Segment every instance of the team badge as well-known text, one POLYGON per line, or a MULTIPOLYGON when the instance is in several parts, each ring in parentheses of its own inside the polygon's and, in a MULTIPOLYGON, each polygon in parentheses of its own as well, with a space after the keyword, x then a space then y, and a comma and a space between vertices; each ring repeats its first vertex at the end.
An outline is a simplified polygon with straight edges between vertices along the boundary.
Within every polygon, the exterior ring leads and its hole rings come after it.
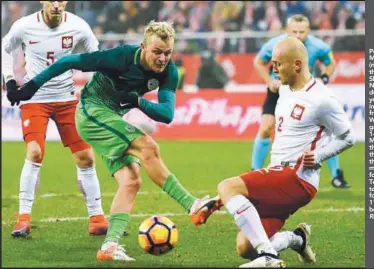
POLYGON ((127 124, 125 128, 128 132, 132 133, 135 132, 135 127, 133 125, 128 124, 128 126, 127 124))
POLYGON ((68 49, 73 47, 73 36, 63 36, 62 39, 62 48, 64 49, 68 49))
POLYGON ((305 107, 300 105, 296 104, 292 111, 290 116, 295 119, 297 120, 301 120, 302 118, 303 112, 304 114, 305 107))
POLYGON ((158 89, 159 85, 159 81, 157 79, 153 78, 149 80, 148 79, 147 86, 149 91, 152 91, 158 89))

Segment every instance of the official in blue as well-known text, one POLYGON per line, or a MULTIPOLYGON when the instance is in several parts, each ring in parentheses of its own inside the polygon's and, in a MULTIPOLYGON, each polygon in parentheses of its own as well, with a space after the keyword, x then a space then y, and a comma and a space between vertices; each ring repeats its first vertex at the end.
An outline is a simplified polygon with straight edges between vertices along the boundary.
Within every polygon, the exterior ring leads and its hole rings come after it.
MULTIPOLYGON (((262 168, 271 146, 271 134, 274 127, 275 121, 274 113, 276 104, 279 97, 278 90, 281 84, 277 77, 273 72, 268 70, 267 65, 271 60, 273 48, 278 41, 290 36, 296 37, 303 42, 307 49, 309 58, 308 61, 310 70, 315 74, 317 61, 321 62, 321 74, 319 77, 325 84, 329 83, 329 79, 335 69, 336 64, 333 56, 331 47, 322 40, 309 34, 310 30, 310 24, 308 18, 301 14, 297 14, 290 17, 287 22, 287 33, 281 35, 270 39, 264 44, 255 58, 254 62, 254 66, 257 72, 267 85, 267 95, 263 105, 263 109, 260 127, 254 143, 252 155, 252 169, 255 170, 262 168)), ((332 177, 331 185, 337 188, 349 188, 350 186, 346 181, 344 177, 343 172, 340 168, 338 156, 326 160, 332 177)))

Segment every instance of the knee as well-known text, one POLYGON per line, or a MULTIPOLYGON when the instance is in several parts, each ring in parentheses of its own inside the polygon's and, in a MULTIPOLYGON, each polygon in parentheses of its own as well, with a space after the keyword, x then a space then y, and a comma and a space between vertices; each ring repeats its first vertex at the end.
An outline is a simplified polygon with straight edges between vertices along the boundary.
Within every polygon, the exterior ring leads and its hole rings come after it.
POLYGON ((129 189, 129 188, 137 192, 140 188, 142 184, 142 182, 140 174, 140 167, 137 163, 133 163, 129 165, 129 169, 126 169, 125 172, 124 177, 123 175, 124 180, 120 180, 118 184, 119 184, 119 189, 123 189, 124 188, 129 189))
POLYGON ((242 195, 246 197, 248 197, 248 191, 246 186, 241 177, 234 177, 226 179, 218 184, 217 189, 219 195, 224 204, 232 197, 236 195, 242 195))
POLYGON ((87 149, 85 150, 76 152, 73 154, 76 162, 76 165, 80 168, 89 168, 93 166, 94 164, 94 155, 91 149, 87 149))
POLYGON ((33 142, 28 143, 27 148, 27 159, 32 162, 36 163, 40 163, 42 162, 43 154, 42 150, 39 144, 33 141, 33 142))
POLYGON ((134 191, 134 192, 138 192, 140 190, 142 183, 142 181, 140 175, 137 175, 139 176, 129 178, 124 183, 119 185, 119 189, 126 189, 126 190, 130 189, 134 191))
POLYGON ((218 193, 220 197, 224 203, 231 197, 236 194, 234 189, 233 186, 233 180, 231 179, 226 179, 218 184, 217 189, 218 193))
POLYGON ((259 131, 259 135, 263 138, 269 138, 271 135, 272 130, 273 126, 271 124, 267 123, 266 123, 262 125, 259 131))

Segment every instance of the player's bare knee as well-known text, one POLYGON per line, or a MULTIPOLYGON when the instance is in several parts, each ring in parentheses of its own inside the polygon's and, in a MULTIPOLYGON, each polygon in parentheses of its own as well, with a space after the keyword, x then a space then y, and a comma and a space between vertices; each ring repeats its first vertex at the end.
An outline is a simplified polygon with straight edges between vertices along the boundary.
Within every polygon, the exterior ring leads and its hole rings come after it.
POLYGON ((271 136, 272 128, 273 128, 271 124, 265 124, 262 126, 261 127, 259 131, 259 135, 263 138, 269 138, 271 136))
POLYGON ((142 182, 140 174, 140 167, 138 163, 132 163, 125 167, 124 167, 115 173, 115 176, 117 180, 119 189, 125 188, 128 189, 132 189, 137 192, 140 189, 142 182))
POLYGON ((220 197, 224 203, 231 197, 236 194, 233 188, 232 187, 232 179, 226 179, 218 184, 217 189, 218 193, 220 197))
POLYGON ((76 165, 80 168, 89 168, 93 166, 94 164, 94 160, 93 153, 91 149, 88 149, 80 151, 74 153, 73 155, 75 159, 76 163, 76 165))
POLYGON ((274 116, 269 114, 264 114, 262 117, 261 126, 260 124, 259 133, 260 137, 264 138, 268 138, 271 136, 272 132, 275 122, 274 116))
POLYGON ((242 195, 247 196, 248 192, 246 187, 243 181, 240 177, 232 177, 234 178, 229 178, 219 183, 217 189, 218 193, 224 204, 232 197, 236 195, 242 195))
POLYGON ((33 141, 32 141, 27 144, 27 159, 32 162, 37 163, 41 163, 42 161, 42 150, 40 146, 37 142, 33 141))

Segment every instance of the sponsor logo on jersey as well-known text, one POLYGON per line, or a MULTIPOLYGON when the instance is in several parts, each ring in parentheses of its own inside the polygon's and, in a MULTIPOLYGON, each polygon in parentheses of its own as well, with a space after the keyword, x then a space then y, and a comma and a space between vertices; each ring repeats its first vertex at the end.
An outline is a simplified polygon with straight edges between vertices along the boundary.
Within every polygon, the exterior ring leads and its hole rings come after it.
POLYGON ((153 78, 149 80, 148 79, 147 86, 149 91, 152 91, 158 89, 159 85, 159 81, 157 79, 153 78))
POLYGON ((36 44, 40 42, 41 41, 35 41, 29 40, 29 44, 36 44))
POLYGON ((68 49, 73 47, 73 36, 63 36, 62 39, 62 48, 64 49, 68 49))
POLYGON ((303 112, 304 114, 305 107, 298 104, 296 104, 292 111, 290 116, 295 119, 297 120, 301 120, 302 118, 303 112))

